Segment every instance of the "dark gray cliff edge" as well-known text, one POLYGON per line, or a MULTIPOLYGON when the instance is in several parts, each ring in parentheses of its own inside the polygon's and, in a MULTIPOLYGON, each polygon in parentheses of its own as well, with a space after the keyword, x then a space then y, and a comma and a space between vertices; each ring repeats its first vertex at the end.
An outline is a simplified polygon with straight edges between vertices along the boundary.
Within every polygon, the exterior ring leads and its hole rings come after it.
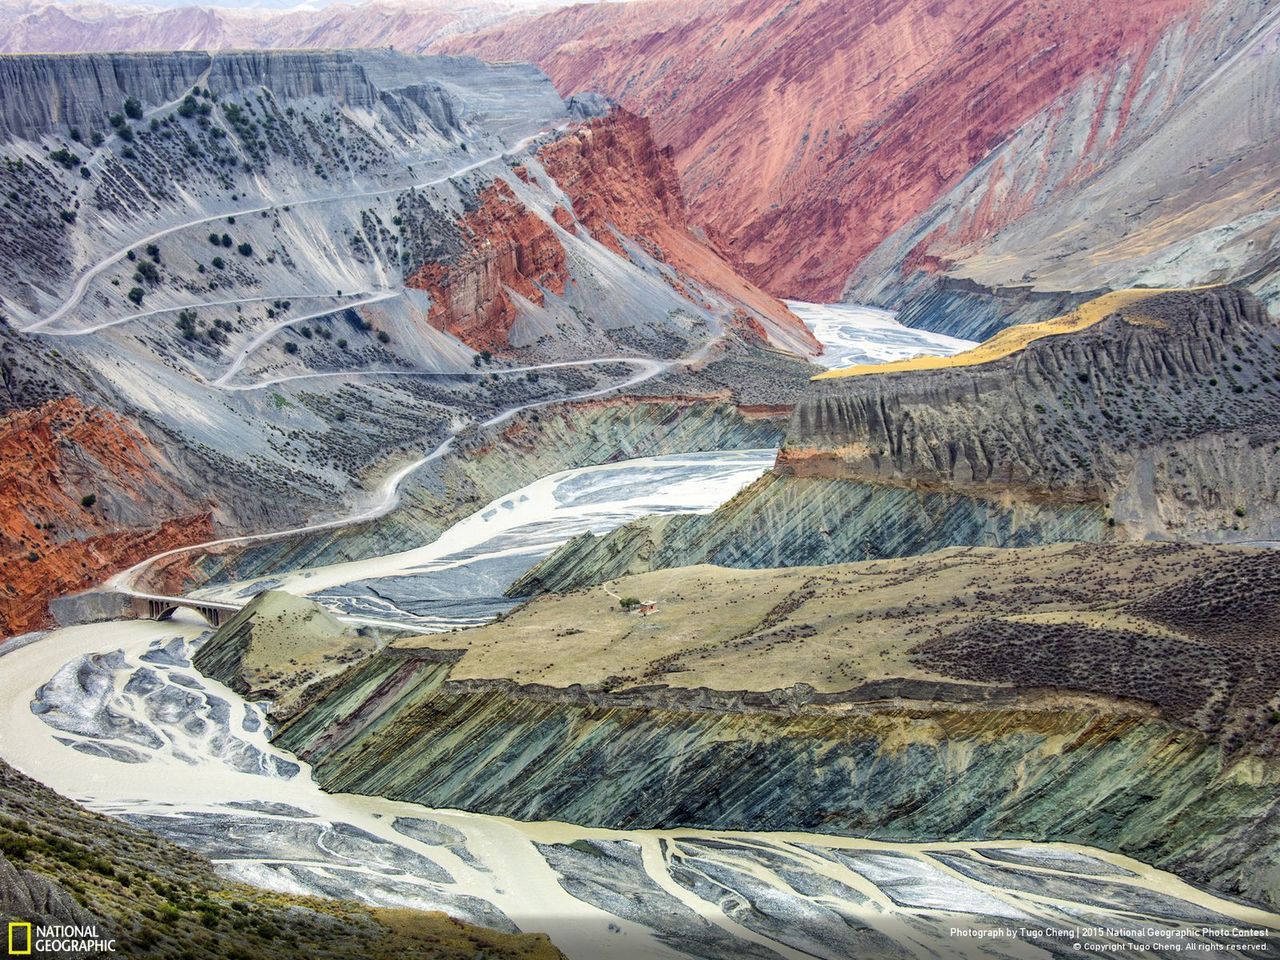
POLYGON ((787 566, 914 555, 954 545, 1021 546, 1067 540, 1156 539, 1229 542, 1280 538, 1280 328, 1255 297, 1235 288, 1156 295, 1077 333, 1044 337, 1009 357, 974 366, 817 380, 797 405, 775 470, 711 515, 642 519, 603 536, 580 536, 535 567, 510 589, 513 596, 574 589, 627 573, 707 562, 740 567, 787 566))
POLYGON ((385 92, 398 91, 421 107, 441 130, 457 129, 454 79, 464 84, 475 107, 505 102, 515 113, 554 110, 560 101, 548 79, 532 66, 521 64, 488 65, 467 57, 417 57, 383 50, 206 51, 0 56, 0 89, 7 91, 0 112, 0 141, 16 138, 34 139, 75 126, 87 135, 93 131, 109 132, 108 115, 119 110, 126 97, 135 96, 146 110, 170 103, 200 84, 218 96, 260 86, 285 99, 316 97, 355 107, 371 108, 380 103, 395 105, 385 92), (484 104, 476 103, 477 73, 486 74, 484 104), (425 63, 431 79, 422 79, 425 63))

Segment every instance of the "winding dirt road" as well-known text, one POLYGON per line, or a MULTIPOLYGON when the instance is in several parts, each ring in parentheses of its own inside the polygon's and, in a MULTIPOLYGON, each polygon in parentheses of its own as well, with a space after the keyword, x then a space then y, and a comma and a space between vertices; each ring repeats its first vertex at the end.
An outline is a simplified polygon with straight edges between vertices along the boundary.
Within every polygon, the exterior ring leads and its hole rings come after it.
MULTIPOLYGON (((528 145, 544 135, 565 129, 570 125, 566 122, 555 127, 541 130, 518 141, 509 149, 468 163, 447 173, 428 180, 369 191, 353 191, 345 193, 225 211, 173 225, 136 239, 104 257, 80 274, 75 283, 69 296, 50 314, 20 329, 28 333, 38 332, 65 316, 80 303, 93 280, 106 270, 127 256, 128 252, 183 230, 221 220, 229 216, 247 216, 287 206, 292 208, 352 199, 365 199, 396 194, 413 189, 421 189, 442 184, 467 174, 490 164, 521 153, 528 145)), ((91 331, 70 331, 67 335, 91 331)), ((198 308, 202 304, 190 304, 198 308)))
POLYGON ((717 340, 711 340, 692 354, 672 360, 621 357, 579 361, 565 361, 504 371, 510 373, 562 367, 614 363, 625 363, 638 367, 637 372, 625 380, 572 394, 521 404, 497 413, 485 420, 454 428, 444 440, 429 452, 400 466, 383 479, 372 502, 340 517, 276 531, 221 538, 161 552, 115 575, 104 583, 105 588, 133 596, 154 599, 180 599, 135 590, 135 583, 155 563, 181 554, 218 547, 267 541, 316 533, 374 520, 392 511, 400 502, 404 482, 420 468, 443 457, 451 451, 458 436, 467 428, 484 429, 504 423, 524 411, 540 407, 592 398, 627 389, 675 367, 695 363, 705 355, 717 340))

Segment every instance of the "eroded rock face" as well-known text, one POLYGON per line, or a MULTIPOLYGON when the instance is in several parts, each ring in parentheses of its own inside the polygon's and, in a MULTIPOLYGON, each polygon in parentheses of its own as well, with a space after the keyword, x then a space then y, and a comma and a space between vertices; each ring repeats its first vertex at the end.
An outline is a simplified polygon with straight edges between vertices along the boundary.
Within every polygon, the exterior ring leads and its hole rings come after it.
POLYGON ((684 205, 669 149, 661 150, 652 141, 649 123, 625 110, 616 110, 605 120, 587 125, 541 150, 539 157, 545 168, 572 199, 577 218, 603 243, 620 253, 624 251, 611 227, 628 238, 651 241, 658 248, 660 235, 665 229, 687 227, 684 205))
MULTIPOLYGON (((1150 0, 1103 9, 1079 2, 1053 8, 972 0, 837 4, 816 0, 791 3, 747 1, 730 4, 665 5, 659 8, 569 8, 442 44, 493 59, 532 60, 546 69, 563 92, 598 89, 653 120, 658 143, 672 146, 694 220, 726 238, 749 278, 778 295, 810 300, 835 300, 854 266, 882 240, 923 210, 1033 116, 1071 91, 1092 89, 1100 78, 1137 77, 1169 30, 1180 28, 1205 5, 1199 0, 1150 0)), ((1136 81, 1119 87, 1107 111, 1125 117, 1141 92, 1136 81)))
POLYGON ((746 325, 756 325, 755 337, 770 338, 802 354, 816 354, 822 349, 809 331, 783 304, 740 276, 707 241, 692 234, 670 148, 657 148, 652 136, 649 122, 624 109, 614 109, 605 118, 594 120, 539 151, 539 161, 573 203, 573 212, 595 239, 625 256, 624 242, 639 243, 649 254, 748 308, 750 313, 742 312, 746 325))
POLYGON ((178 480, 168 459, 127 419, 69 397, 0 419, 0 574, 6 587, 0 597, 0 634, 19 633, 47 623, 46 605, 51 598, 91 585, 108 574, 165 549, 212 538, 210 507, 178 480))
POLYGON ((1273 195, 1280 120, 1266 105, 1275 101, 1278 79, 1271 65, 1278 35, 1267 4, 1249 0, 1217 0, 1167 32, 1147 59, 1088 74, 1019 126, 964 177, 880 244, 852 274, 845 295, 863 301, 909 305, 908 312, 932 324, 946 318, 925 312, 941 293, 945 313, 958 306, 965 286, 1005 292, 986 310, 986 322, 1036 320, 1029 297, 1129 286, 1182 286, 1226 282, 1244 283, 1274 307, 1279 290, 1274 206, 1264 198, 1273 195))
POLYGON ((564 248, 545 221, 519 202, 505 181, 496 181, 479 195, 478 206, 464 215, 455 226, 461 235, 462 252, 451 261, 427 263, 406 278, 406 286, 429 291, 432 299, 427 321, 438 329, 449 332, 476 350, 502 350, 509 346, 508 335, 519 313, 509 291, 541 305, 546 290, 563 295, 568 277, 564 248))
POLYGON ((1190 294, 1168 294, 1143 301, 1075 334, 1044 337, 1011 356, 978 365, 916 372, 873 374, 816 381, 794 415, 779 467, 798 476, 828 476, 998 495, 1002 490, 1082 502, 1106 502, 1140 451, 1160 445, 1166 455, 1209 434, 1242 433, 1256 438, 1257 456, 1270 460, 1264 446, 1280 429, 1280 391, 1272 377, 1280 371, 1280 328, 1257 299, 1236 289, 1190 294))
POLYGON ((627 829, 681 825, 752 830, 807 830, 890 839, 1010 837, 1074 841, 1127 852, 1225 891, 1273 902, 1274 844, 1266 812, 1274 803, 1275 766, 1246 760, 1223 770, 1220 752, 1201 737, 1137 712, 988 705, 957 709, 945 703, 946 691, 929 688, 941 700, 930 705, 802 706, 783 696, 717 697, 706 691, 639 691, 612 696, 581 689, 556 690, 477 681, 441 683, 441 664, 423 661, 409 679, 410 663, 387 653, 361 667, 285 727, 278 742, 311 762, 323 787, 532 820, 553 819, 627 829))
POLYGON ((173 99, 193 85, 210 64, 210 55, 195 51, 178 53, 107 54, 79 57, 33 56, 18 58, 0 58, 0 85, 6 92, 0 115, 0 139, 39 137, 59 125, 80 128, 86 137, 91 130, 107 130, 107 115, 120 110, 125 98, 132 95, 149 104, 159 104, 173 99))

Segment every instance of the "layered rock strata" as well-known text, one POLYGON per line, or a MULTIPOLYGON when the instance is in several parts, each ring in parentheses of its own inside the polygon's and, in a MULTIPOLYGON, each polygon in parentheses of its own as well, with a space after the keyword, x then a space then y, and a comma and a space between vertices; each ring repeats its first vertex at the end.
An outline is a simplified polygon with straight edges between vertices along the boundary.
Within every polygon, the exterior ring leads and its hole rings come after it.
POLYGON ((0 635, 19 633, 49 624, 48 600, 88 586, 111 573, 166 549, 212 536, 211 506, 175 476, 175 470, 163 453, 129 420, 70 397, 0 418, 0 579, 0 635))
POLYGON ((1267 550, 1136 544, 949 551, 908 560, 781 570, 741 571, 703 566, 626 578, 588 592, 536 600, 490 626, 402 641, 310 690, 302 707, 283 720, 277 742, 309 761, 323 787, 515 817, 634 829, 685 826, 756 830, 806 830, 892 839, 1031 839, 1079 842, 1127 853, 1223 891, 1274 905, 1280 690, 1271 650, 1280 639, 1275 566, 1267 550), (616 596, 645 597, 652 609, 642 616, 619 609, 616 596))
POLYGON ((1226 288, 1131 298, 1130 304, 1083 327, 1061 320, 1068 332, 1044 335, 1007 354, 993 348, 999 339, 951 359, 913 361, 815 381, 793 415, 775 470, 709 516, 646 518, 599 537, 584 534, 536 566, 511 588, 514 595, 573 589, 625 573, 705 562, 748 567, 834 562, 880 556, 907 556, 953 545, 1016 546, 1059 541, 1157 538, 1220 541, 1274 540, 1280 525, 1280 328, 1256 298, 1240 290, 1226 288))

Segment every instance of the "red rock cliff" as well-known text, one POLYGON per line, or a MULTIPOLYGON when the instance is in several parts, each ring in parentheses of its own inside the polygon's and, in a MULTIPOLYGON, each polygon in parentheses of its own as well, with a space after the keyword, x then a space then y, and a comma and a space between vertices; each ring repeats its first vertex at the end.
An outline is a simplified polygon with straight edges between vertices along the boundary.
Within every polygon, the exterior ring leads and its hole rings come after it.
POLYGON ((156 552, 212 538, 213 530, 208 511, 165 477, 164 457, 126 418, 85 405, 73 397, 0 418, 0 635, 12 635, 48 625, 47 604, 51 598, 86 588, 156 552))
MULTIPOLYGON (((853 267, 892 231, 923 210, 1028 118, 1094 76, 1145 61, 1170 25, 1195 15, 1203 0, 1131 0, 1127 2, 1004 0, 652 0, 643 3, 578 5, 445 42, 442 47, 495 59, 533 60, 547 70, 563 94, 594 89, 653 119, 657 142, 672 146, 693 221, 727 240, 735 263, 772 294, 815 300, 834 300, 853 267)), ((1138 94, 1135 78, 1120 111, 1138 94)))
POLYGON ((769 326, 752 328, 790 345, 816 352, 820 348, 805 326, 782 303, 740 276, 732 266, 690 230, 670 149, 659 149, 653 141, 649 121, 623 109, 615 109, 606 117, 590 122, 541 149, 538 160, 572 202, 574 214, 598 241, 625 256, 619 234, 639 244, 652 255, 754 312, 769 326))
POLYGON ((476 350, 502 350, 509 346, 508 335, 518 314, 509 289, 535 303, 543 303, 542 287, 562 295, 568 278, 564 250, 550 226, 521 204, 504 181, 496 181, 481 194, 479 206, 458 221, 466 250, 453 262, 424 264, 406 280, 408 286, 429 291, 433 300, 427 320, 438 329, 449 332, 476 350))

